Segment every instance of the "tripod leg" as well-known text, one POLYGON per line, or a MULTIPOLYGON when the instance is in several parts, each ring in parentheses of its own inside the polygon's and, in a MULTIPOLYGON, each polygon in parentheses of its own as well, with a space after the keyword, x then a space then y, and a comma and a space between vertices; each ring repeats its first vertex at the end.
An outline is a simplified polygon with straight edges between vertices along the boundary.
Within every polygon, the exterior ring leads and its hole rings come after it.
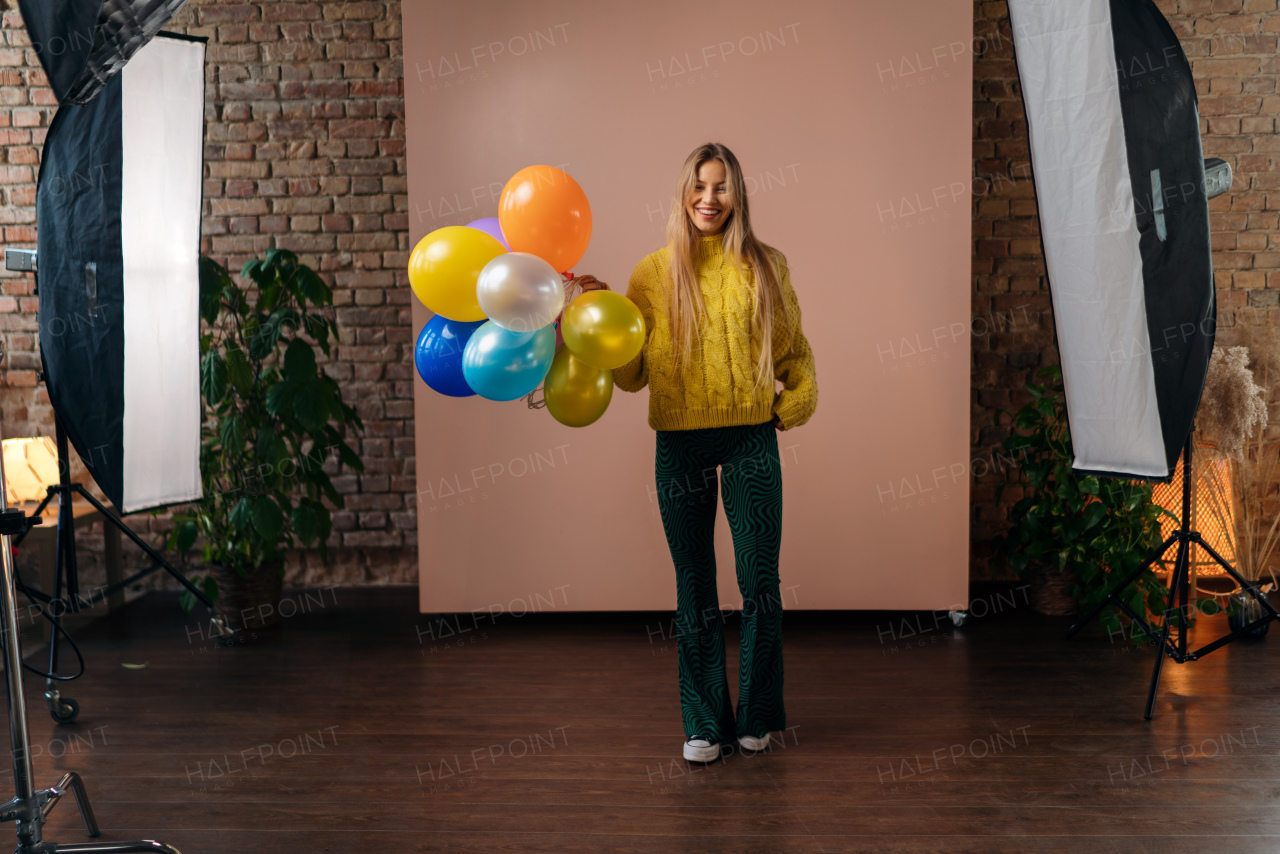
POLYGON ((1235 569, 1210 546, 1201 540, 1200 544, 1210 555, 1235 581, 1240 584, 1243 590, 1253 596, 1259 603, 1263 609, 1276 617, 1280 617, 1280 613, 1275 610, 1265 596, 1258 590, 1256 582, 1250 582, 1241 577, 1235 569))
MULTIPOLYGON (((79 610, 78 578, 76 558, 73 505, 74 486, 69 478, 70 459, 67 438, 55 414, 55 429, 59 463, 59 506, 55 553, 55 572, 52 598, 49 603, 52 620, 49 645, 48 674, 58 673, 61 627, 66 612, 79 610), (63 581, 65 577, 67 596, 63 596, 63 581)), ((62 698, 55 679, 47 679, 45 697, 51 716, 60 723, 70 723, 78 714, 78 705, 72 700, 62 698)))
MULTIPOLYGON (((62 584, 67 556, 67 542, 66 533, 70 515, 70 498, 64 490, 59 493, 58 525, 55 540, 55 553, 53 587, 49 604, 49 611, 54 625, 50 626, 49 666, 47 672, 52 673, 57 672, 59 630, 55 627, 60 623, 64 609, 62 602, 62 584)), ((46 687, 53 688, 54 684, 50 680, 46 687)))
POLYGON ((73 794, 88 836, 92 838, 99 836, 100 832, 81 778, 76 772, 68 772, 56 785, 49 790, 51 797, 44 807, 43 813, 46 817, 62 795, 69 791, 73 794))
MULTIPOLYGON (((1149 691, 1144 710, 1144 720, 1150 721, 1153 716, 1154 705, 1160 679, 1163 662, 1166 654, 1165 647, 1165 638, 1162 637, 1161 643, 1158 647, 1154 664, 1149 691)), ((1164 634, 1167 638, 1167 621, 1164 634)))
POLYGON ((164 843, 152 840, 140 840, 129 842, 104 842, 73 844, 59 844, 52 850, 60 854, 142 854, 142 852, 158 852, 158 854, 181 854, 178 850, 164 843))
MULTIPOLYGON (((58 673, 60 632, 62 621, 67 609, 63 595, 63 580, 74 549, 74 532, 71 505, 71 493, 63 489, 59 495, 58 527, 55 542, 54 583, 49 608, 51 618, 47 673, 58 673)), ((56 680, 46 679, 46 699, 58 695, 56 680)), ((65 451, 65 438, 60 445, 65 451)), ((50 712, 54 710, 51 699, 50 712)))
POLYGON ((1101 601, 1075 623, 1066 633, 1066 639, 1070 639, 1085 625, 1090 621, 1122 590, 1136 579, 1164 554, 1172 543, 1178 540, 1178 533, 1174 532, 1156 549, 1152 551, 1146 560, 1128 576, 1114 586, 1101 601))
POLYGON ((1179 652, 1184 660, 1186 655, 1190 625, 1190 613, 1188 609, 1188 597, 1192 583, 1190 571, 1191 558, 1193 543, 1188 542, 1186 546, 1186 555, 1183 579, 1181 585, 1181 593, 1179 599, 1178 627, 1179 633, 1179 652))
POLYGON ((204 592, 171 564, 148 543, 140 537, 119 518, 79 484, 73 484, 72 488, 101 513, 105 525, 113 525, 122 534, 127 537, 155 562, 158 568, 163 568, 208 608, 215 609, 217 605, 206 596, 204 592))
MULTIPOLYGON (((75 538, 75 526, 72 494, 68 493, 67 501, 66 538, 66 549, 64 554, 65 596, 66 605, 63 612, 79 612, 81 608, 81 600, 79 591, 78 566, 75 538)), ((55 669, 48 672, 56 672, 55 669)))
POLYGON ((1179 593, 1186 582, 1186 575, 1189 546, 1187 540, 1180 540, 1174 570, 1173 585, 1167 598, 1160 640, 1157 649, 1148 696, 1144 710, 1144 720, 1152 720, 1155 701, 1164 660, 1169 651, 1170 620, 1169 605, 1176 605, 1179 593))

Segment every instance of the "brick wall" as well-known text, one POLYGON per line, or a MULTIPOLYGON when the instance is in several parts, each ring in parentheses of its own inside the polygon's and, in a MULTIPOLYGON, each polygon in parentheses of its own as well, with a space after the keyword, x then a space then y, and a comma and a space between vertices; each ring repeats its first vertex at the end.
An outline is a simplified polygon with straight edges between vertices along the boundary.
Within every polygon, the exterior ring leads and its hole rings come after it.
MULTIPOLYGON (((368 428, 360 447, 367 473, 338 479, 348 509, 336 517, 334 565, 322 569, 315 554, 294 556, 293 577, 334 581, 413 580, 415 568, 410 292, 405 286, 407 235, 399 2, 255 3, 191 0, 170 28, 209 38, 204 250, 233 267, 271 247, 291 248, 322 270, 335 288, 342 345, 329 369, 358 406, 368 428)), ((997 409, 1013 410, 1024 401, 1023 383, 1038 366, 1057 361, 1028 162, 1025 121, 1016 79, 1005 2, 975 2, 972 437, 972 575, 997 578, 1003 571, 990 560, 989 542, 1020 490, 1007 488, 1001 506, 993 495, 1000 478, 1017 479, 995 452, 1007 431, 995 421, 997 409)), ((1211 202, 1221 335, 1227 342, 1239 322, 1280 323, 1280 155, 1277 39, 1280 23, 1275 0, 1159 0, 1193 64, 1200 98, 1205 155, 1225 158, 1237 172, 1233 192, 1211 202)), ((15 11, 4 13, 0 66, 0 222, 5 247, 34 245, 34 166, 54 105, 15 11)), ((48 433, 53 422, 47 399, 36 385, 35 303, 29 279, 7 275, 0 279, 0 328, 11 369, 0 396, 7 436, 48 433)), ((142 516, 133 523, 144 531, 165 521, 142 516)), ((97 548, 94 531, 87 533, 86 548, 97 548)))
POLYGON ((413 494, 412 347, 406 268, 408 252, 404 117, 399 2, 259 3, 189 2, 172 28, 209 38, 204 239, 205 251, 234 269, 271 247, 291 249, 323 273, 333 286, 342 343, 328 369, 365 422, 365 433, 357 449, 366 465, 364 475, 342 474, 334 483, 345 496, 345 509, 334 517, 335 566, 322 569, 312 553, 304 578, 334 580, 416 580, 416 517, 406 499, 413 494))
MULTIPOLYGON (((399 2, 245 3, 191 0, 166 29, 208 37, 203 250, 237 272, 245 260, 273 247, 292 249, 323 273, 334 289, 340 345, 326 370, 341 383, 347 400, 355 403, 367 430, 356 448, 365 462, 365 473, 334 478, 347 506, 335 516, 332 565, 322 568, 316 553, 294 554, 289 571, 295 579, 345 581, 416 580, 415 516, 407 499, 414 491, 413 465, 411 331, 405 271, 408 242, 399 2)), ((34 246, 35 173, 39 148, 56 106, 15 10, 4 13, 0 69, 0 217, 5 247, 34 246)), ((44 391, 36 385, 36 308, 30 279, 6 274, 0 281, 0 328, 8 358, 7 386, 0 390, 7 436, 51 434, 53 416, 44 391)), ((129 519, 136 531, 162 530, 166 518, 141 515, 129 519)), ((100 532, 87 531, 82 544, 90 556, 100 551, 100 532)))
MULTIPOLYGON (((1013 411, 1029 398, 1022 386, 1040 365, 1057 362, 1035 206, 1029 174, 1026 124, 1012 55, 1006 2, 975 2, 974 145, 975 174, 990 179, 988 194, 975 193, 973 223, 973 301, 974 325, 971 426, 975 476, 971 501, 972 578, 1003 577, 1007 571, 991 559, 990 538, 1004 526, 1008 507, 1022 495, 1020 487, 1007 488, 998 506, 994 490, 1002 478, 1016 482, 1017 470, 1000 466, 996 448, 1008 432, 996 419, 997 410, 1013 411)), ((1158 0, 1191 62, 1199 100, 1204 156, 1226 159, 1236 173, 1231 191, 1210 202, 1220 344, 1235 344, 1242 324, 1280 324, 1280 141, 1277 133, 1280 17, 1276 0, 1158 0)), ((1280 437, 1280 427, 1268 427, 1270 433, 1280 437)), ((1280 416, 1280 408, 1272 407, 1273 420, 1280 416)))

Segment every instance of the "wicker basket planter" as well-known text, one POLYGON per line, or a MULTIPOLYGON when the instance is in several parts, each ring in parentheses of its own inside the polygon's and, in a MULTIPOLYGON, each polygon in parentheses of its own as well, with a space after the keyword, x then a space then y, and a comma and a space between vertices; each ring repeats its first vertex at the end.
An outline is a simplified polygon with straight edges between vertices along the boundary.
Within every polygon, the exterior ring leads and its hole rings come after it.
POLYGON ((283 588, 282 564, 276 564, 249 571, 245 577, 240 576, 234 569, 223 566, 210 567, 218 585, 217 605, 231 627, 239 632, 268 628, 277 624, 280 618, 279 606, 283 588))
POLYGON ((1078 613, 1078 602, 1066 592, 1077 581, 1073 571, 1052 569, 1046 565, 1037 563, 1028 567, 1031 587, 1030 596, 1032 609, 1038 613, 1051 616, 1068 616, 1078 613))

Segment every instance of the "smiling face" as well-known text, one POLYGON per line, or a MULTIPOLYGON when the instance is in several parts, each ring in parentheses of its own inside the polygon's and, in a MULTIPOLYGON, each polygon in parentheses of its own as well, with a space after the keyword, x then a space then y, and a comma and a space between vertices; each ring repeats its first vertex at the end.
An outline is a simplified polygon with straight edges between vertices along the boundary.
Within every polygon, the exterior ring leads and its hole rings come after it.
POLYGON ((711 159, 700 164, 693 187, 685 202, 685 210, 690 219, 702 235, 711 235, 721 232, 732 211, 728 197, 725 166, 719 159, 711 159))

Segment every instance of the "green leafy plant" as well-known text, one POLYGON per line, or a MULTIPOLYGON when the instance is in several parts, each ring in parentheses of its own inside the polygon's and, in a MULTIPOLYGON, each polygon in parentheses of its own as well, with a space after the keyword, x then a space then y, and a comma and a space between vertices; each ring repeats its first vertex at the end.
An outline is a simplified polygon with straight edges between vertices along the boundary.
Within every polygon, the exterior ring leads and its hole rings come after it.
MULTIPOLYGON (((317 364, 316 347, 327 356, 337 338, 337 324, 322 311, 333 304, 332 292, 319 275, 287 250, 269 250, 263 259, 247 261, 240 274, 246 285, 238 285, 225 268, 206 256, 200 259, 200 315, 207 328, 201 339, 202 442, 200 455, 204 499, 175 515, 168 544, 179 553, 186 553, 201 539, 204 563, 232 568, 242 578, 252 572, 283 571, 282 552, 296 544, 318 547, 327 561, 325 542, 332 530, 330 505, 341 508, 343 499, 322 467, 332 456, 351 470, 363 471, 362 461, 346 442, 341 428, 364 429, 355 409, 343 401, 339 385, 317 364)), ((211 599, 217 595, 216 580, 207 574, 201 583, 211 599)), ((195 598, 186 593, 182 604, 189 609, 195 598)))
MULTIPOLYGON (((1003 443, 1007 453, 1022 458, 1026 492, 1013 506, 1010 513, 1011 529, 994 540, 998 550, 1021 577, 1040 567, 1072 572, 1076 582, 1068 590, 1085 613, 1104 599, 1109 589, 1136 569, 1162 541, 1160 517, 1168 512, 1152 501, 1152 483, 1076 475, 1071 468, 1072 458, 1060 367, 1046 365, 1035 374, 1042 382, 1028 382, 1026 387, 1033 398, 1012 417, 1012 431, 1003 443)), ((1161 624, 1167 588, 1150 567, 1119 595, 1137 614, 1145 614, 1153 627, 1161 624)), ((1119 608, 1113 605, 1101 612, 1101 622, 1111 637, 1123 631, 1119 608)), ((1136 644, 1152 641, 1136 625, 1131 635, 1136 644)), ((996 489, 997 501, 1008 483, 1003 481, 996 489)))

